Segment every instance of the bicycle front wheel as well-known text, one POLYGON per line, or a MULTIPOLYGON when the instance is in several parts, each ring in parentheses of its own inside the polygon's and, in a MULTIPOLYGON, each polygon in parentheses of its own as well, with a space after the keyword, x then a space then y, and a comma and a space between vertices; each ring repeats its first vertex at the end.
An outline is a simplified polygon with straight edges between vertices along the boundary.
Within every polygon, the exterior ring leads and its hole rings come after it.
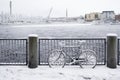
POLYGON ((48 63, 50 67, 62 67, 63 68, 65 64, 65 57, 62 50, 55 49, 55 50, 50 51, 48 59, 48 63))
POLYGON ((97 60, 96 56, 95 51, 91 50, 86 50, 82 51, 82 53, 79 58, 81 59, 80 64, 81 67, 84 68, 89 67, 90 68, 94 68, 96 66, 97 60))

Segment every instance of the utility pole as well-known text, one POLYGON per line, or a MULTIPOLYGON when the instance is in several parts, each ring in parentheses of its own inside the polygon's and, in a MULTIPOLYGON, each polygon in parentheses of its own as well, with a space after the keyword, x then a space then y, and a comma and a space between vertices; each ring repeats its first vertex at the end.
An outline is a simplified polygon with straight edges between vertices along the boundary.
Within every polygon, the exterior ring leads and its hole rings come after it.
POLYGON ((1 13, 1 22, 0 23, 3 23, 4 19, 3 10, 1 13))
POLYGON ((68 11, 66 7, 66 19, 68 16, 68 11))

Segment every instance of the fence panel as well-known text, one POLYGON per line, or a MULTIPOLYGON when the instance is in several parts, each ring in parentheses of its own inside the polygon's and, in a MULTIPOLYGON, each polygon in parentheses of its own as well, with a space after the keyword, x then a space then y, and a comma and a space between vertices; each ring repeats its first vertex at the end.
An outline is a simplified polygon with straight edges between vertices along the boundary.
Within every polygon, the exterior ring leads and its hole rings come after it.
MULTIPOLYGON (((88 38, 83 39, 75 38, 62 38, 58 39, 60 38, 56 38, 50 39, 40 38, 39 41, 39 64, 42 65, 46 65, 48 64, 48 60, 49 52, 54 49, 61 49, 61 44, 59 43, 64 42, 69 45, 76 45, 77 47, 78 43, 76 42, 85 41, 85 42, 84 44, 80 44, 82 45, 81 48, 84 49, 90 49, 95 51, 97 56, 97 64, 99 64, 104 65, 106 61, 106 39, 102 38, 92 38, 88 39, 88 38)), ((77 51, 77 48, 74 48, 74 50, 70 48, 69 49, 65 49, 64 52, 69 55, 74 57, 75 56, 75 52, 73 51, 77 51)), ((69 61, 69 58, 68 59, 69 61)))
POLYGON ((27 39, 0 39, 0 64, 4 64, 7 65, 5 64, 11 65, 15 65, 13 64, 17 65, 20 64, 18 65, 23 65, 21 64, 26 65, 27 63, 27 39))

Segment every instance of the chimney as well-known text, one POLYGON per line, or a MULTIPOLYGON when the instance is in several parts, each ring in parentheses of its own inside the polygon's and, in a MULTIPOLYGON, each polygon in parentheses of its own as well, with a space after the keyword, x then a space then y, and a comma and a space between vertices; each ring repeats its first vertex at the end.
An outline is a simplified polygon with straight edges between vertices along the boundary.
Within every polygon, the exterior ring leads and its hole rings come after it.
POLYGON ((12 14, 12 1, 10 0, 10 5, 9 3, 10 7, 10 17, 12 14))

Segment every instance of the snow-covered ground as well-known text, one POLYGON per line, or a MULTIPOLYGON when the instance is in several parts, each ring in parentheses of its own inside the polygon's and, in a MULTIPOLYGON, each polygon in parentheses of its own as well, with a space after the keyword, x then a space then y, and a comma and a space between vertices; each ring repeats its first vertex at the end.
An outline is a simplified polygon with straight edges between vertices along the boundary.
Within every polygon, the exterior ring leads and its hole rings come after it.
POLYGON ((120 67, 119 65, 116 69, 112 69, 108 68, 104 65, 100 66, 99 65, 94 68, 95 69, 87 68, 83 69, 78 66, 67 66, 64 68, 50 68, 47 66, 39 66, 38 68, 34 69, 30 69, 26 66, 0 66, 0 80, 120 80, 120 67))

